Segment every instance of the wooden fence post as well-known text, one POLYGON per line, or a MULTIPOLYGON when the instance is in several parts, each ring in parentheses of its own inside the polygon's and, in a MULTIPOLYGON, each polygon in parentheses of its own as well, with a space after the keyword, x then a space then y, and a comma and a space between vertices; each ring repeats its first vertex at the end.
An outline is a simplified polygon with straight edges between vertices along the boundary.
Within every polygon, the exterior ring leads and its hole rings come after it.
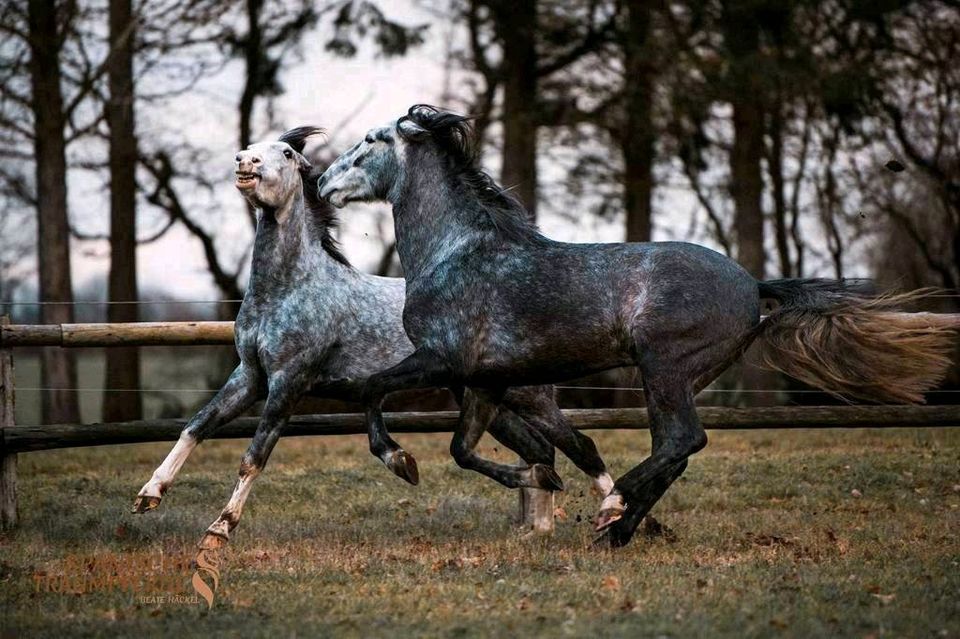
MULTIPOLYGON (((17 473, 17 453, 7 453, 4 449, 4 440, 0 436, 0 529, 7 530, 15 528, 18 522, 17 473)), ((13 360, 11 347, 0 347, 0 432, 15 426, 14 413, 15 398, 13 360)), ((4 315, 0 319, 0 326, 8 325, 10 321, 8 316, 4 315)))

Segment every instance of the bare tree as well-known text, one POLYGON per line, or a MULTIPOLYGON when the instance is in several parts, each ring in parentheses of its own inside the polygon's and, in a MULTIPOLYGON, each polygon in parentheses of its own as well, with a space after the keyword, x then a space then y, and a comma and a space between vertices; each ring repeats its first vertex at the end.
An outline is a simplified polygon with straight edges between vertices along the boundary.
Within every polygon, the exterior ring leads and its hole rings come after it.
MULTIPOLYGON (((134 302, 138 299, 136 258, 137 142, 134 111, 135 97, 133 69, 136 33, 136 21, 131 0, 109 0, 109 27, 110 53, 108 57, 108 74, 109 96, 106 107, 106 119, 109 127, 110 227, 111 263, 109 275, 109 300, 113 302, 134 302)), ((140 387, 140 357, 137 348, 107 348, 103 417, 104 421, 128 421, 142 418, 142 405, 140 393, 134 391, 140 387)), ((129 322, 138 320, 137 304, 116 303, 108 306, 108 322, 129 322)))
MULTIPOLYGON (((54 0, 28 0, 28 39, 30 50, 31 104, 34 120, 33 138, 36 173, 36 196, 38 220, 38 262, 40 299, 45 303, 40 314, 44 323, 69 323, 73 321, 73 302, 67 205, 66 126, 68 117, 60 84, 62 72, 59 59, 65 36, 62 21, 69 18, 70 7, 59 6, 54 0)), ((62 349, 48 348, 43 350, 41 360, 42 384, 47 390, 43 393, 42 416, 44 422, 67 423, 80 421, 76 389, 76 362, 71 352, 62 349)))

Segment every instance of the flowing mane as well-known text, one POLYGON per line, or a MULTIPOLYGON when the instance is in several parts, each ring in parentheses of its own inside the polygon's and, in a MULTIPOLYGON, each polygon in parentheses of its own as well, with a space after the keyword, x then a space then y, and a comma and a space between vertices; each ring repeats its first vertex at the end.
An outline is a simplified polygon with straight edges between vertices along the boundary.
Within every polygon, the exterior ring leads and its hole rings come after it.
MULTIPOLYGON (((430 105, 420 104, 411 107, 406 115, 399 119, 398 123, 409 120, 428 132, 441 151, 450 159, 452 170, 479 201, 491 224, 498 230, 512 239, 539 243, 547 240, 531 221, 528 213, 518 199, 496 183, 494 179, 479 166, 479 145, 475 130, 470 123, 470 117, 443 111, 430 105)), ((402 128, 398 126, 398 135, 405 137, 402 128)))
MULTIPOLYGON (((348 267, 352 267, 349 261, 343 254, 338 242, 333 235, 333 231, 337 228, 339 221, 332 206, 320 197, 317 182, 325 167, 311 168, 300 170, 305 204, 311 222, 319 230, 321 247, 336 261, 348 267)), ((279 141, 286 143, 297 152, 302 154, 306 143, 306 139, 314 135, 325 133, 323 129, 315 126, 302 126, 287 131, 280 136, 279 141)))

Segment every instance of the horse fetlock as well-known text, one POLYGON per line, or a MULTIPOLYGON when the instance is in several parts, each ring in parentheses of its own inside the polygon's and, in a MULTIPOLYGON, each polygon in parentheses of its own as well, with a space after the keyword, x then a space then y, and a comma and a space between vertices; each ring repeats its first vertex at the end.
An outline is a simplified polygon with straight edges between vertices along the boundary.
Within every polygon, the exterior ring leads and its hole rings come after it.
POLYGON ((229 521, 221 516, 221 517, 211 524, 198 544, 198 548, 212 550, 220 548, 229 542, 230 534, 232 527, 229 521))
POLYGON ((610 474, 605 471, 594 478, 594 480, 591 492, 603 498, 607 497, 614 489, 614 481, 610 474))
POLYGON ((387 467, 397 476, 413 485, 419 484, 419 472, 416 460, 412 455, 401 449, 398 449, 387 454, 384 461, 387 467))

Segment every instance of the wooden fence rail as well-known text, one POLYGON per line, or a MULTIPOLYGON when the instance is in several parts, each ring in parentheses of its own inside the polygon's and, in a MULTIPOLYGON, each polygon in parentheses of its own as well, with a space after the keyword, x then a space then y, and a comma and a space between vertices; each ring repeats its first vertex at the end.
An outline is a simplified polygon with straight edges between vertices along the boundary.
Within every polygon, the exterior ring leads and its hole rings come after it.
MULTIPOLYGON (((715 407, 698 407, 698 413, 705 428, 712 430, 939 427, 960 426, 960 405, 954 406, 816 406, 737 408, 715 407)), ((157 419, 115 423, 42 425, 5 427, 0 430, 3 449, 10 453, 93 446, 153 442, 177 440, 187 419, 157 419)), ((584 430, 647 429, 649 420, 643 408, 615 408, 611 409, 567 409, 563 411, 575 428, 584 430)), ((299 436, 366 434, 364 415, 357 413, 293 416, 282 434, 286 437, 299 436)), ((454 411, 385 413, 388 430, 399 433, 432 433, 453 432, 459 414, 454 411)), ((212 438, 251 438, 258 424, 257 417, 241 417, 220 428, 212 438)))
MULTIPOLYGON (((233 340, 233 322, 182 322, 105 324, 11 325, 7 317, 0 317, 0 526, 7 530, 17 524, 17 453, 64 448, 176 440, 187 420, 165 419, 82 425, 73 424, 16 426, 14 420, 13 348, 33 346, 90 347, 231 344, 233 340)), ((741 408, 701 407, 698 412, 705 427, 712 430, 766 429, 945 427, 960 426, 959 406, 806 406, 741 408)), ((564 410, 573 426, 579 429, 647 429, 647 412, 638 408, 564 410)), ((362 414, 296 415, 284 431, 285 436, 355 434, 366 433, 362 414)), ((389 413, 385 416, 388 427, 395 432, 451 432, 456 424, 456 411, 389 413)), ((216 432, 215 438, 249 438, 254 434, 258 420, 254 417, 241 417, 216 432)), ((914 314, 915 319, 922 323, 924 314, 914 314)), ((960 323, 960 314, 953 317, 960 323)))

